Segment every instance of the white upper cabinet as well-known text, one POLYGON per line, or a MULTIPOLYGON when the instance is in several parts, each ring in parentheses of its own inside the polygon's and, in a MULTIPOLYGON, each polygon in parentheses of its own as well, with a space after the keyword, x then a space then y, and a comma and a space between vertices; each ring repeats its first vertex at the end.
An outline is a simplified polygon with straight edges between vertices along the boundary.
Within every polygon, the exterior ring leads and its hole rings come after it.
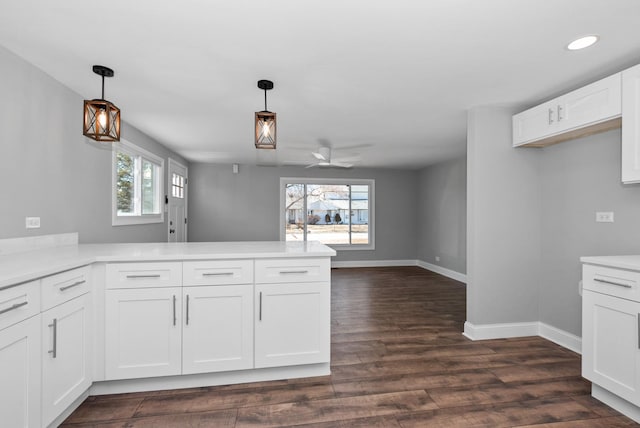
POLYGON ((622 103, 623 122, 622 133, 622 183, 636 183, 640 182, 640 64, 622 72, 622 84, 623 88, 622 103))
POLYGON ((526 146, 540 147, 612 129, 620 126, 619 118, 622 112, 622 92, 621 73, 617 73, 537 106, 513 116, 513 146, 526 146))

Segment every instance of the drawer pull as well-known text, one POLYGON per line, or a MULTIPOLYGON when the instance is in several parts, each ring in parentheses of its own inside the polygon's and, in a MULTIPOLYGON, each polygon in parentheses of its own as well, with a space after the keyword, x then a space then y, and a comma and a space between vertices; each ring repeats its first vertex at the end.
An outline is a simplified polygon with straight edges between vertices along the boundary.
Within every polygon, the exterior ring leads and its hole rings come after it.
POLYGON ((190 300, 188 293, 186 296, 186 324, 188 327, 189 323, 189 298, 190 300))
POLYGON ((307 270, 289 270, 287 271, 281 271, 278 273, 283 274, 306 274, 310 272, 307 270))
POLYGON ((57 320, 55 317, 52 322, 52 324, 49 324, 48 327, 53 327, 53 349, 48 351, 48 353, 52 355, 52 358, 56 359, 57 353, 57 320))
POLYGON ((262 321, 262 292, 260 292, 259 295, 259 321, 262 321))
POLYGON ((177 296, 173 295, 173 326, 176 326, 177 317, 176 316, 176 297, 177 296))
POLYGON ((202 274, 204 276, 230 276, 234 274, 233 272, 207 272, 202 274))
POLYGON ((134 275, 127 275, 126 278, 128 279, 147 278, 159 278, 162 276, 159 274, 138 274, 134 275))
POLYGON ((87 281, 85 280, 80 280, 82 281, 78 281, 70 285, 62 287, 59 288, 60 291, 64 291, 71 288, 84 284, 87 281))
POLYGON ((632 285, 629 285, 629 284, 612 281, 599 278, 594 278, 594 281, 602 283, 614 285, 619 286, 626 288, 632 288, 632 285))
POLYGON ((21 303, 14 304, 10 307, 2 310, 0 310, 0 314, 3 314, 19 308, 24 306, 28 304, 28 301, 25 301, 21 303))

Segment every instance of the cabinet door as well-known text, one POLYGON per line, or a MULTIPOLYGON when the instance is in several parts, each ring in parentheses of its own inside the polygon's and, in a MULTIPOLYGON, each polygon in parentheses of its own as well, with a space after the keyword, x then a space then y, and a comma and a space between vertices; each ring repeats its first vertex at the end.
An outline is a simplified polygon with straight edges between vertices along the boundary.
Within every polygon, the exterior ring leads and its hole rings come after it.
POLYGON ((518 114, 514 115, 512 119, 513 133, 513 145, 514 147, 543 138, 557 131, 558 126, 557 117, 557 100, 553 100, 537 106, 518 114))
POLYGON ((585 378, 619 396, 635 404, 640 406, 640 342, 639 331, 640 303, 635 302, 590 291, 584 289, 583 296, 583 306, 582 373, 585 378))
POLYGON ((48 310, 42 314, 42 377, 43 381, 42 390, 42 410, 43 426, 47 426, 90 387, 92 381, 91 376, 91 301, 90 294, 86 294, 48 310))
POLYGON ((169 287, 165 288, 125 289, 106 290, 105 325, 105 375, 107 380, 173 375, 180 374, 181 370, 181 297, 182 291, 180 287, 169 287))
POLYGON ((621 115, 621 93, 622 89, 621 84, 621 74, 618 73, 571 92, 555 100, 556 118, 558 126, 555 132, 561 132, 576 128, 582 127, 616 117, 621 115))
POLYGON ((40 314, 0 331, 0 425, 8 427, 41 427, 40 391, 41 391, 40 314))
POLYGON ((324 283, 302 283, 262 284, 256 285, 255 360, 256 368, 330 362, 330 283, 324 283))
POLYGON ((623 116, 622 137, 622 182, 627 183, 636 183, 640 182, 640 64, 622 72, 622 112, 623 116))
POLYGON ((186 374, 246 369, 253 368, 253 284, 242 285, 190 287, 183 288, 183 300, 184 308, 182 373, 186 374))

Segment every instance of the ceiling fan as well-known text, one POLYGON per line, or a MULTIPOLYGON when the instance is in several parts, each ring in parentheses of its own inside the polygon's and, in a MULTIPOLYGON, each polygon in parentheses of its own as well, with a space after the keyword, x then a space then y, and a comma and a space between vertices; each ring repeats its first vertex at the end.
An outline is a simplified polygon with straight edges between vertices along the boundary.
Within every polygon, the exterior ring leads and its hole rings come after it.
POLYGON ((345 168, 349 168, 353 167, 353 162, 358 158, 342 158, 332 159, 331 154, 331 148, 327 146, 320 146, 317 151, 312 151, 312 155, 317 159, 317 162, 307 165, 306 168, 317 167, 328 167, 345 168))

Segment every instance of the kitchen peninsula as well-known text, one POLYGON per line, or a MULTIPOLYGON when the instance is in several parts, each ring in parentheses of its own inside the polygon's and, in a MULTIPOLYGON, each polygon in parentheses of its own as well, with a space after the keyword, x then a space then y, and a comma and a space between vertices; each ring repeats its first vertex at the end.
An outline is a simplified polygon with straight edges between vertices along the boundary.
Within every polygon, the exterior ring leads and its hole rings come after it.
POLYGON ((325 375, 330 373, 330 257, 335 255, 335 250, 316 242, 278 242, 246 242, 66 245, 0 256, 0 375, 6 380, 0 388, 0 411, 10 419, 10 425, 49 426, 58 424, 89 395, 214 385, 325 375))

